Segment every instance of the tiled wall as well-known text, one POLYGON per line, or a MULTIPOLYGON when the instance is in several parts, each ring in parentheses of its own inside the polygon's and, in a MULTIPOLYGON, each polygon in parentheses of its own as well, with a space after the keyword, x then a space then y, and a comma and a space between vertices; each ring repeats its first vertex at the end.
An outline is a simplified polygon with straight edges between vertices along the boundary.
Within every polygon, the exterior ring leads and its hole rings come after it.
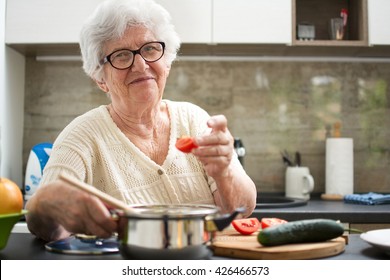
MULTIPOLYGON (((332 133, 331 128, 335 122, 342 122, 342 136, 354 138, 354 192, 390 192, 390 63, 358 62, 299 62, 283 61, 275 62, 253 61, 179 61, 174 63, 166 87, 165 98, 193 102, 208 110, 210 114, 225 114, 229 122, 229 127, 233 135, 242 139, 247 152, 245 159, 245 167, 248 173, 257 184, 259 190, 266 192, 283 192, 285 168, 280 155, 281 149, 293 153, 298 150, 302 155, 302 164, 309 167, 315 180, 315 193, 325 192, 325 141, 327 136, 332 133)), ((27 161, 29 151, 34 144, 46 141, 53 141, 60 130, 76 116, 98 105, 108 103, 107 98, 82 71, 80 62, 38 62, 31 58, 27 58, 24 149, 24 162, 27 161)))

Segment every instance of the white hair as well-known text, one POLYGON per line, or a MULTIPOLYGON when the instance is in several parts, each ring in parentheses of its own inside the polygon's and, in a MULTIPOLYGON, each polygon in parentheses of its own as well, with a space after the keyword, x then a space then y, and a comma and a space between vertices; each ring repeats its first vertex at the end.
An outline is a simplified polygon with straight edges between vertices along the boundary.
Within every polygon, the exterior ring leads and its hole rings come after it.
POLYGON ((109 0, 100 4, 93 13, 86 21, 82 27, 80 35, 80 47, 83 63, 83 68, 87 75, 96 80, 101 80, 103 75, 102 70, 102 60, 104 55, 103 48, 105 43, 109 40, 122 37, 126 29, 133 26, 144 26, 152 32, 158 41, 163 41, 166 46, 164 56, 169 67, 175 59, 180 46, 180 39, 172 23, 170 14, 160 5, 151 0, 109 0))

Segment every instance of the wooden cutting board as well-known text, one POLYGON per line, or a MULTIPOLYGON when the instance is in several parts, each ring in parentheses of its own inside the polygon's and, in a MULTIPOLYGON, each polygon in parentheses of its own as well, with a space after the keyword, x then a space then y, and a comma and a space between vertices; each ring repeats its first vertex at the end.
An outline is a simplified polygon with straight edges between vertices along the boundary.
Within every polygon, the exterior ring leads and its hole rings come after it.
POLYGON ((220 232, 214 238, 211 246, 215 256, 222 256, 234 258, 245 259, 278 260, 298 260, 322 258, 336 255, 342 253, 345 248, 345 239, 341 237, 325 242, 293 244, 267 247, 262 246, 257 240, 257 233, 247 236, 242 235, 236 232, 230 231, 220 232))

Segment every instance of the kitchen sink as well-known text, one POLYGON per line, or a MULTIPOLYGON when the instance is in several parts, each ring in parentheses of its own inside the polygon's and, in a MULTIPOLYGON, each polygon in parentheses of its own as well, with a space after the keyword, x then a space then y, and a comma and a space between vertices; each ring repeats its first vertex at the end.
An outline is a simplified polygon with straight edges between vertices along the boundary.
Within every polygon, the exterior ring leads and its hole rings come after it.
POLYGON ((307 204, 307 200, 295 198, 286 197, 282 196, 272 196, 262 195, 260 192, 257 197, 256 205, 256 209, 278 208, 282 208, 293 207, 303 206, 307 204))

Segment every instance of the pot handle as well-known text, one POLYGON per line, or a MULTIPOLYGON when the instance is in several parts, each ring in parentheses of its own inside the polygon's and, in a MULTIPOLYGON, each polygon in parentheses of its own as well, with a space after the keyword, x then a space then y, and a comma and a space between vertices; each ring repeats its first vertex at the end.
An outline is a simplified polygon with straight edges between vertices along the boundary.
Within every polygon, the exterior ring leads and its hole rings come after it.
POLYGON ((215 217, 216 216, 207 216, 205 219, 205 227, 206 231, 211 232, 217 231, 221 231, 231 224, 231 222, 235 219, 238 214, 246 212, 244 207, 240 207, 235 209, 232 213, 219 216, 215 217))

